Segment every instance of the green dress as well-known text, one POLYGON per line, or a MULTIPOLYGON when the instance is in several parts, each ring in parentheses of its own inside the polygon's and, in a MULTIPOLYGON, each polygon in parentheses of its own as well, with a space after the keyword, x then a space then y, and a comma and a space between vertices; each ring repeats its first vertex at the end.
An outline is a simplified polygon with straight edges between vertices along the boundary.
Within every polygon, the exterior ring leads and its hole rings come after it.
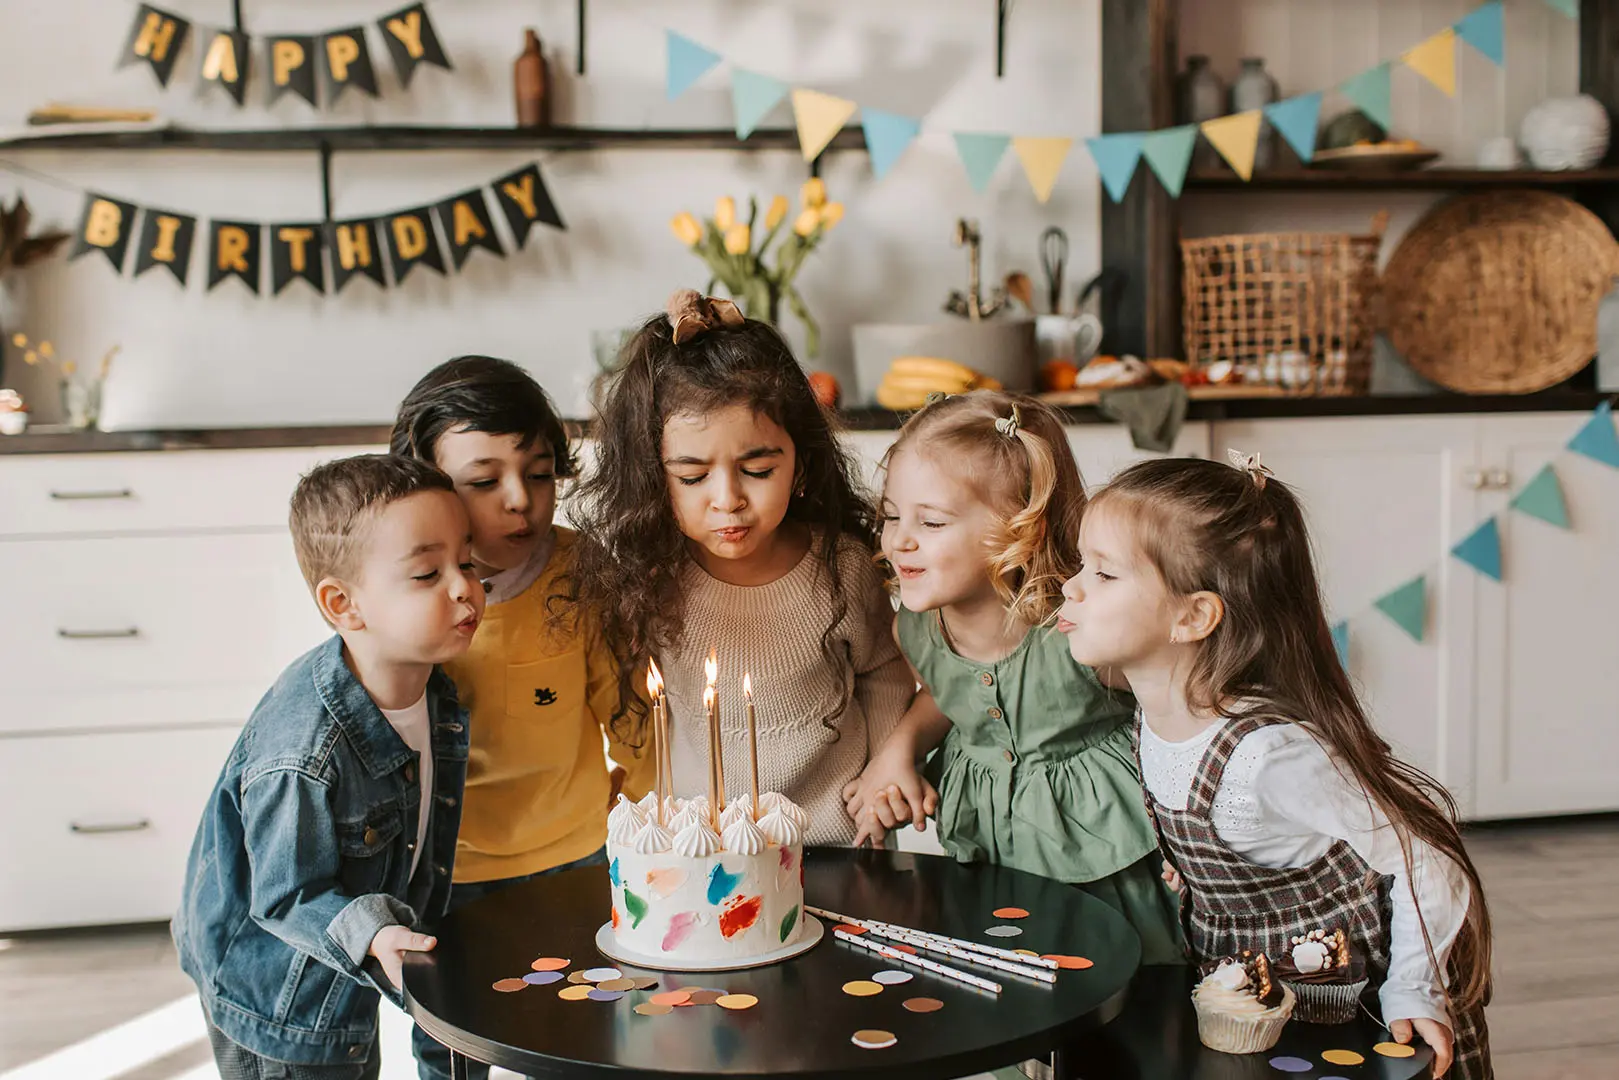
POLYGON ((1065 638, 1050 627, 1033 628, 1013 652, 995 663, 983 664, 959 656, 947 645, 936 613, 915 613, 900 607, 897 625, 901 648, 953 726, 925 770, 939 793, 938 832, 945 849, 958 860, 992 862, 1074 884, 1121 911, 1143 939, 1143 963, 1179 963, 1184 959, 1175 898, 1161 881, 1157 839, 1148 818, 1129 736, 1135 701, 1129 694, 1102 686, 1094 671, 1073 661, 1065 638))

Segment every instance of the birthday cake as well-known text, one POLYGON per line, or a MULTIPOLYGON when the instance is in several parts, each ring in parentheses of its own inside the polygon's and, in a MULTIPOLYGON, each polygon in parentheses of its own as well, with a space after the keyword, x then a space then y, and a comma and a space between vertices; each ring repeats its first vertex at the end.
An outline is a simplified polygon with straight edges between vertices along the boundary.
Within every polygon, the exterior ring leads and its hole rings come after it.
POLYGON ((650 793, 637 804, 623 795, 609 816, 607 851, 611 889, 611 929, 618 948, 638 956, 666 960, 686 968, 732 966, 788 948, 798 939, 803 923, 803 836, 808 823, 804 810, 777 793, 760 794, 758 815, 747 796, 726 803, 722 813, 712 815, 707 798, 665 798, 660 816, 657 793, 650 793))

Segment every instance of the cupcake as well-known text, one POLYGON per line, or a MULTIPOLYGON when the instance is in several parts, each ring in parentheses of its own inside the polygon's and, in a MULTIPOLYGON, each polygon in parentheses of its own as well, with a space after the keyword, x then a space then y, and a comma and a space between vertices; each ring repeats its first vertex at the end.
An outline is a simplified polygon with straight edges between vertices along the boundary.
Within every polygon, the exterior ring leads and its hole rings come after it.
POLYGON ((1245 952, 1240 958, 1224 958, 1206 974, 1193 990, 1192 997, 1197 1016, 1200 1039, 1205 1046, 1218 1051, 1237 1054, 1262 1052, 1274 1046, 1294 1007, 1295 996, 1292 991, 1273 978, 1266 954, 1245 952))
POLYGON ((1290 939, 1290 954, 1275 965, 1275 975, 1294 992, 1297 999, 1295 1018, 1306 1023, 1334 1024, 1347 1022, 1355 1017, 1361 994, 1369 983, 1363 959, 1355 955, 1344 929, 1318 929, 1290 939))

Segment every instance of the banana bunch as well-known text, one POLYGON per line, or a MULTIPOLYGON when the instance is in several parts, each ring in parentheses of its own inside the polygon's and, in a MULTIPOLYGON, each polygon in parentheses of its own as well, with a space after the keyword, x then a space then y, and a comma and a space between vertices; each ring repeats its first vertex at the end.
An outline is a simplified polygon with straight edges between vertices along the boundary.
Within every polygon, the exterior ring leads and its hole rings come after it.
POLYGON ((892 410, 914 410, 922 407, 932 393, 957 394, 976 389, 1002 390, 1001 383, 957 362, 935 357, 907 356, 894 359, 874 394, 879 405, 892 410))

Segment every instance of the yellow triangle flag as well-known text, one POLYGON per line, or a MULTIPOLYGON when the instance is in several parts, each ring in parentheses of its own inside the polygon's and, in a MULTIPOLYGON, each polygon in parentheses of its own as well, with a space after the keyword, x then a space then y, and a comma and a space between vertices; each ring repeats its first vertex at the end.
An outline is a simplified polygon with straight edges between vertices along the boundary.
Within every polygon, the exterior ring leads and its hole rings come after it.
POLYGON ((1454 96, 1456 87, 1455 46, 1455 28, 1446 28, 1403 54, 1402 59, 1407 66, 1425 78, 1449 96, 1454 96))
POLYGON ((837 134, 858 108, 856 102, 811 90, 794 88, 791 96, 802 154, 806 161, 813 161, 837 134))
POLYGON ((1072 137, 1014 137, 1011 144, 1019 159, 1038 201, 1044 203, 1049 199, 1061 167, 1073 144, 1072 137))
POLYGON ((1262 118, 1262 110, 1250 110, 1204 122, 1201 126, 1202 133, 1244 181, 1251 179, 1262 118))

